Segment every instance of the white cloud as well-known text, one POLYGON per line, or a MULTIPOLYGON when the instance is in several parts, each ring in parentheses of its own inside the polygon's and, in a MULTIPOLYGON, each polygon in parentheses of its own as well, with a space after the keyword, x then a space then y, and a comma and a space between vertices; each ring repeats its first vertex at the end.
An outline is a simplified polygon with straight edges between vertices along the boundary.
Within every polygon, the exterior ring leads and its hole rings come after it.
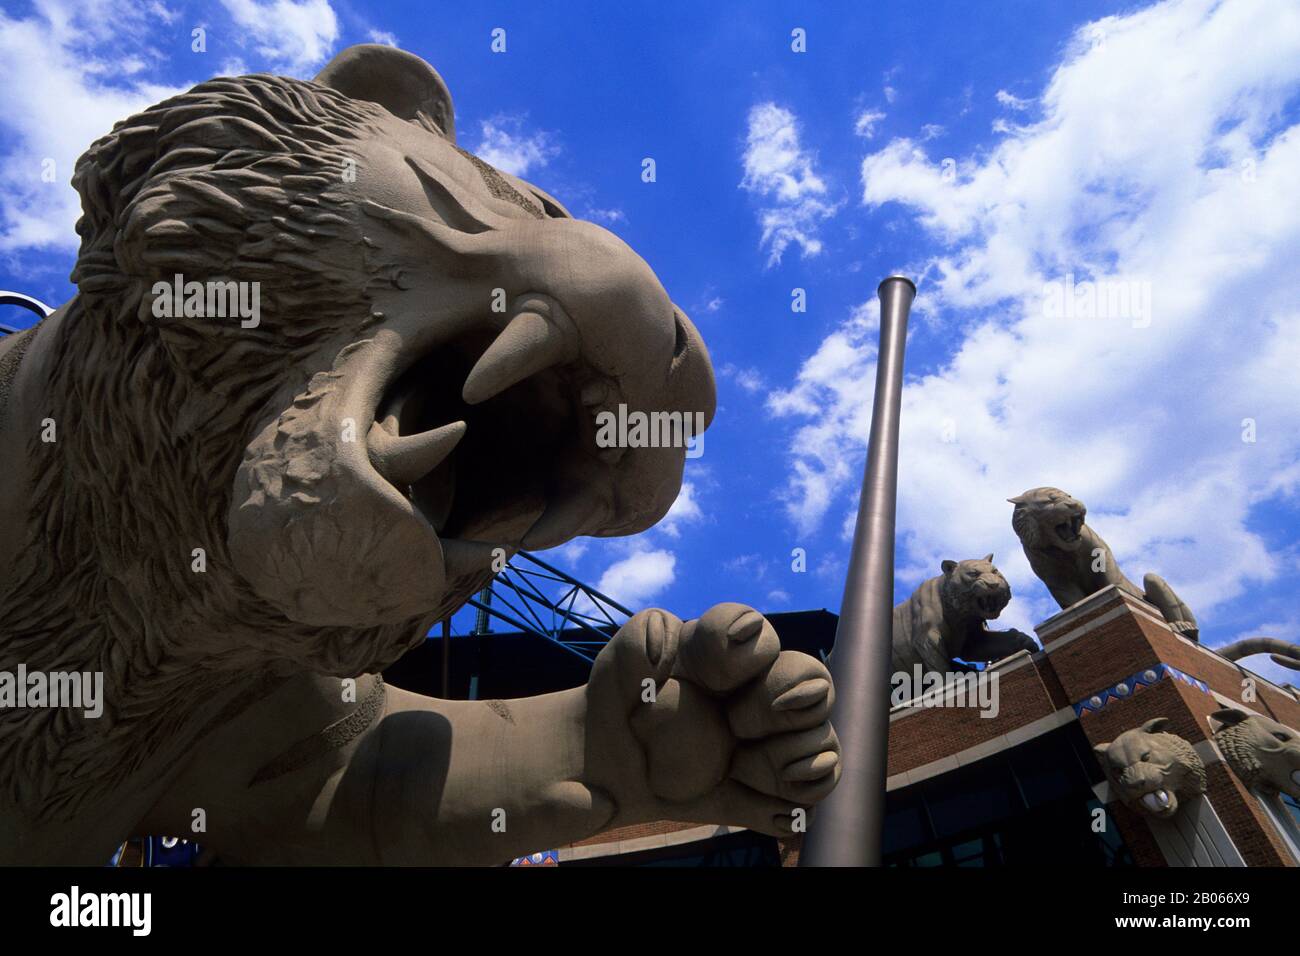
MULTIPOLYGON (((1292 486, 1286 472, 1300 456, 1300 269, 1300 226, 1294 180, 1300 161, 1300 127, 1281 120, 1300 89, 1300 9, 1287 0, 1243 0, 1230 4, 1185 0, 1106 20, 1100 45, 1091 24, 1079 30, 1039 100, 1040 122, 1010 130, 993 148, 957 162, 953 177, 909 139, 894 140, 862 163, 863 199, 869 207, 902 202, 934 239, 933 255, 915 265, 927 314, 912 334, 946 353, 935 367, 913 370, 904 392, 898 518, 908 578, 931 576, 940 557, 966 558, 992 550, 1017 591, 1016 614, 1046 616, 1054 607, 1034 578, 1010 529, 1007 497, 1042 483, 1062 486, 1090 504, 1090 522, 1108 540, 1131 579, 1157 569, 1201 615, 1279 572, 1280 563, 1248 525, 1252 507, 1292 486), (1044 307, 1068 276, 1149 284, 1151 313, 1127 318, 1060 318, 1044 307), (1252 444, 1240 440, 1245 417, 1269 434, 1252 444)), ((770 398, 771 411, 804 422, 794 433, 787 502, 791 519, 804 531, 853 506, 868 425, 874 366, 873 301, 860 308, 807 359, 790 387, 770 398)))
POLYGON ((170 24, 174 23, 180 18, 180 11, 171 9, 162 3, 154 0, 146 5, 149 12, 165 23, 170 24))
POLYGON ((801 146, 798 122, 790 111, 769 102, 754 106, 749 113, 746 146, 743 156, 744 174, 741 187, 767 201, 758 211, 762 232, 761 245, 769 247, 768 266, 779 263, 787 247, 794 242, 799 245, 805 258, 820 253, 823 245, 817 235, 821 220, 833 215, 839 204, 826 201, 827 186, 815 168, 815 155, 801 146))
POLYGON ((699 504, 694 483, 690 481, 683 481, 679 494, 665 516, 655 528, 673 538, 679 538, 681 525, 701 520, 704 516, 699 504))
POLYGON ((246 32, 259 55, 266 59, 271 67, 303 76, 325 62, 339 36, 338 20, 328 0, 220 0, 237 27, 246 32))
POLYGON ((637 551, 610 566, 602 575, 596 589, 636 612, 641 609, 653 598, 672 584, 675 578, 676 557, 671 551, 660 549, 637 551))
POLYGON ((897 65, 887 70, 882 73, 883 89, 883 93, 887 102, 892 104, 896 100, 897 94, 897 89, 893 86, 894 80, 902 73, 902 67, 897 65))
POLYGON ((481 159, 502 170, 516 176, 523 176, 533 169, 543 167, 561 150, 554 144, 552 134, 545 131, 526 133, 524 129, 524 115, 511 116, 502 114, 481 122, 480 127, 481 136, 479 144, 474 151, 481 159))
POLYGON ((875 346, 872 333, 880 321, 877 299, 855 309, 850 319, 823 341, 815 353, 803 363, 793 387, 771 393, 766 404, 774 415, 814 419, 798 429, 791 447, 793 472, 785 496, 788 512, 801 535, 811 533, 831 506, 834 496, 857 470, 850 465, 858 438, 868 431, 870 409, 863 404, 874 378, 875 346))
POLYGON ((759 581, 765 579, 770 569, 771 562, 760 553, 747 553, 723 561, 723 568, 730 573, 741 575, 759 581))
POLYGON ((584 537, 578 537, 547 552, 547 560, 561 568, 570 569, 586 554, 590 547, 592 539, 584 537))
POLYGON ((109 0, 84 4, 65 4, 49 0, 36 6, 30 17, 19 19, 0 11, 0 62, 4 63, 5 81, 0 86, 0 126, 5 132, 0 171, 7 185, 0 195, 0 250, 41 249, 75 250, 79 242, 73 227, 80 214, 79 199, 69 184, 76 160, 94 140, 111 130, 114 123, 182 90, 149 80, 150 66, 162 58, 148 40, 158 18, 170 13, 161 6, 147 13, 132 3, 109 0), (49 182, 42 176, 49 169, 49 182))
POLYGON ((367 31, 367 37, 371 42, 396 47, 400 44, 399 43, 397 36, 391 32, 373 28, 367 31))
POLYGON ((1024 99, 1016 96, 1005 90, 998 90, 995 95, 997 102, 1002 105, 1014 110, 1021 111, 1027 110, 1033 103, 1033 99, 1024 99))
POLYGON ((855 118, 854 129, 856 135, 869 139, 873 138, 876 124, 886 118, 886 113, 875 110, 864 110, 855 118))
POLYGON ((750 394, 756 394, 766 388, 766 381, 757 368, 751 367, 739 367, 731 363, 725 363, 719 369, 719 374, 723 377, 735 381, 738 386, 750 394))
POLYGON ((585 211, 585 218, 591 221, 609 225, 625 221, 626 217, 622 209, 618 208, 610 208, 588 207, 585 211))

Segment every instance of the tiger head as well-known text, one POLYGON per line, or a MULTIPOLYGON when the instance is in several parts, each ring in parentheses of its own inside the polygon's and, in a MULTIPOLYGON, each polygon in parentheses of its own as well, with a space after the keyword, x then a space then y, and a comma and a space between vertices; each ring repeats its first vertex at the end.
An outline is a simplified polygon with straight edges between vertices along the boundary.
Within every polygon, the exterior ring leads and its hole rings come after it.
POLYGON ((1012 523, 1013 528, 1026 549, 1057 549, 1069 552, 1077 550, 1083 542, 1083 531, 1085 526, 1086 508, 1082 502, 1059 489, 1051 487, 1039 487, 1007 500, 1015 506, 1012 523))
POLYGON ((1234 707, 1215 712, 1212 717, 1221 723, 1214 739, 1233 771, 1247 786, 1267 794, 1284 793, 1300 800, 1300 733, 1266 716, 1250 714, 1234 707))
POLYGON ((970 559, 959 561, 946 560, 942 562, 943 581, 941 586, 944 604, 958 611, 962 617, 976 617, 986 620, 996 619, 1009 602, 1011 595, 1009 584, 992 562, 993 553, 981 559, 970 559))
POLYGON ((1111 742, 1096 745, 1094 749, 1112 788, 1123 803, 1136 811, 1157 818, 1165 819, 1176 815, 1181 802, 1206 791, 1207 779, 1204 763, 1188 741, 1164 729, 1171 723, 1168 718, 1159 716, 1121 734, 1111 742))

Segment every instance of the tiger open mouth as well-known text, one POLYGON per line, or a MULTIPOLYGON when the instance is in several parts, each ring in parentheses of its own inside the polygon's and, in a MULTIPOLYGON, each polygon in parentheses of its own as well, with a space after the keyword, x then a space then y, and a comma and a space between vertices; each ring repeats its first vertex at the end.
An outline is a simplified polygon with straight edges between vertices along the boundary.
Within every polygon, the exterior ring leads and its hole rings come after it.
POLYGON ((1177 801, 1175 796, 1165 789, 1161 788, 1143 794, 1139 800, 1144 809, 1154 815, 1162 817, 1171 816, 1177 809, 1177 801))
POLYGON ((510 342, 512 325, 499 335, 472 332, 419 358, 385 390, 368 437, 369 459, 382 476, 399 489, 445 542, 452 539, 511 543, 532 548, 549 547, 579 535, 608 533, 619 507, 620 491, 617 470, 624 449, 598 449, 595 440, 595 412, 602 406, 622 400, 617 383, 580 359, 566 361, 564 352, 539 342, 510 342))
MULTIPOLYGON (((370 463, 386 481, 398 489, 443 541, 444 551, 457 551, 457 543, 484 542, 533 550, 551 548, 578 536, 627 534, 653 523, 667 507, 663 481, 645 482, 645 475, 679 473, 684 449, 600 447, 597 442, 597 415, 621 406, 665 404, 668 395, 626 394, 618 378, 584 353, 579 336, 559 304, 542 295, 524 301, 502 327, 470 327, 422 352, 405 347, 394 358, 366 440, 370 463)), ((674 309, 677 332, 673 360, 684 350, 690 334, 674 309)))
POLYGON ((976 605, 982 617, 989 619, 999 617, 1001 610, 1007 605, 1007 599, 1004 595, 995 592, 977 598, 976 605))
POLYGON ((1054 526, 1054 532, 1063 543, 1077 543, 1081 537, 1081 531, 1084 524, 1084 515, 1077 515, 1054 526))

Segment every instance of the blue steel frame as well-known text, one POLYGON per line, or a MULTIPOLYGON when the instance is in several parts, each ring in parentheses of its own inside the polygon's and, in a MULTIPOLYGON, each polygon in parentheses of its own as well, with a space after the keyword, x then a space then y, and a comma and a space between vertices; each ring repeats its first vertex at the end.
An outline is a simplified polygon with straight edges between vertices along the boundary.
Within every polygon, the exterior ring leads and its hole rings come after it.
POLYGON ((521 631, 549 640, 590 663, 623 623, 632 616, 632 612, 616 601, 528 552, 520 551, 490 583, 490 600, 482 601, 477 596, 468 600, 469 605, 521 631))

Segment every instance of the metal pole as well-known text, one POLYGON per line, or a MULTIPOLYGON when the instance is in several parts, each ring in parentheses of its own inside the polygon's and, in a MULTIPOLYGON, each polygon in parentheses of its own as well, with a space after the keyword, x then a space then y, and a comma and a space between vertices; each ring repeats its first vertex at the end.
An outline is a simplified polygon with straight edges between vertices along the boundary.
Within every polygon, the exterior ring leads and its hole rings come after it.
POLYGON ((881 306, 880 341, 869 443, 853 545, 831 663, 837 695, 831 718, 842 747, 842 775, 837 787, 816 809, 800 853, 799 866, 876 866, 880 865, 886 782, 893 597, 893 577, 899 422, 907 320, 916 289, 910 279, 890 275, 877 288, 881 306))
POLYGON ((441 654, 442 658, 441 695, 442 699, 450 699, 450 660, 451 622, 450 614, 442 621, 442 643, 441 654))

